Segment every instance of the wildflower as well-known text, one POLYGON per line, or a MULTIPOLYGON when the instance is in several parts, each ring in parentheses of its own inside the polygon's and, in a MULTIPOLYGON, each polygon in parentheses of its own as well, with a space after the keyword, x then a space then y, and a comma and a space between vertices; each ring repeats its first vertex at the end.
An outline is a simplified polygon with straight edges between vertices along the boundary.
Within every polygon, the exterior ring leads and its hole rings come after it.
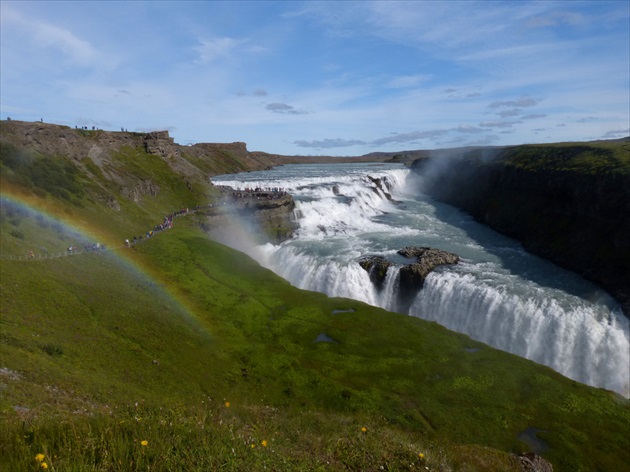
POLYGON ((256 447, 256 445, 255 444, 251 444, 251 447, 252 449, 256 447))
POLYGON ((230 402, 225 401, 227 402, 225 402, 225 407, 228 408, 230 407, 230 402))
POLYGON ((40 467, 43 469, 48 469, 48 466, 46 462, 41 462, 40 467))
POLYGON ((424 459, 424 455, 423 453, 419 453, 418 455, 420 459, 424 459))
POLYGON ((142 446, 146 446, 148 445, 148 441, 146 440, 142 440, 141 443, 142 446))
POLYGON ((45 458, 44 454, 43 454, 40 453, 35 456, 35 460, 38 462, 42 462, 44 459, 45 458))
POLYGON ((267 447, 268 444, 267 440, 263 440, 262 439, 261 444, 263 447, 267 447))
POLYGON ((362 427, 361 430, 361 431, 365 433, 367 432, 367 428, 366 427, 362 427))

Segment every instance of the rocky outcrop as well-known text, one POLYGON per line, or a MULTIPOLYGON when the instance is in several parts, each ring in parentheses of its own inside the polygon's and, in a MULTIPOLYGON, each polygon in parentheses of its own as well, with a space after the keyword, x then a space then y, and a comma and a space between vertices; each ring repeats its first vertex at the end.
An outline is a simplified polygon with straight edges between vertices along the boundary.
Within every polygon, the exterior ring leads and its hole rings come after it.
POLYGON ((157 131, 155 132, 151 132, 145 135, 143 139, 146 152, 150 154, 157 155, 164 158, 176 157, 180 155, 179 147, 174 143, 174 139, 170 137, 168 131, 157 131))
MULTIPOLYGON (((411 246, 399 250, 398 254, 410 259, 414 259, 414 262, 402 266, 399 271, 399 288, 398 292, 399 304, 399 311, 406 312, 422 287, 428 274, 440 265, 457 264, 460 256, 443 250, 432 248, 411 246)), ((370 255, 362 258, 358 262, 361 267, 368 272, 371 281, 380 291, 383 287, 389 268, 395 264, 379 255, 370 255)))
POLYGON ((481 149, 456 155, 416 160, 411 167, 421 178, 422 191, 468 212, 479 221, 520 241, 527 250, 544 257, 599 284, 617 298, 626 314, 630 314, 630 220, 630 169, 627 144, 620 143, 615 146, 592 145, 523 146, 500 149, 481 149))
POLYGON ((547 461, 538 455, 532 452, 528 452, 516 455, 515 455, 520 465, 523 472, 553 472, 553 466, 547 461))
MULTIPOLYGON (((209 227, 222 230, 233 224, 235 216, 250 228, 251 238, 258 243, 271 242, 275 244, 291 238, 298 225, 294 215, 295 203, 291 195, 284 192, 239 192, 227 187, 219 187, 222 193, 221 204, 217 205, 209 214, 209 227)), ((230 246, 228 241, 221 235, 220 240, 230 246)))
POLYGON ((375 184, 376 188, 373 189, 378 195, 379 191, 389 200, 392 200, 392 196, 389 192, 388 181, 387 183, 386 177, 380 178, 374 178, 368 175, 367 177, 371 182, 375 184))
POLYGON ((437 267, 441 265, 455 264, 459 262, 459 257, 455 254, 439 249, 424 247, 405 247, 397 252, 402 256, 415 259, 415 262, 403 266, 400 271, 400 289, 404 292, 416 292, 423 285, 427 275, 437 267))
POLYGON ((2 120, 0 124, 0 144, 14 147, 22 153, 34 153, 43 156, 66 158, 79 167, 86 167, 90 162, 96 165, 112 180, 118 180, 115 175, 116 167, 113 157, 117 153, 128 149, 139 150, 166 161, 173 171, 191 181, 207 183, 208 176, 229 173, 264 169, 283 163, 281 157, 258 152, 249 152, 244 142, 226 143, 204 143, 187 146, 175 143, 168 131, 136 132, 73 128, 62 125, 39 122, 27 122, 15 120, 2 120))
POLYGON ((459 256, 439 249, 424 247, 407 247, 398 251, 398 254, 408 258, 413 258, 415 262, 405 265, 400 269, 399 278, 399 298, 402 311, 406 312, 422 287, 428 274, 440 265, 456 264, 459 260, 459 256))
POLYGON ((370 256, 367 256, 358 261, 359 265, 368 272, 371 281, 379 290, 383 288, 388 269, 394 264, 391 262, 386 260, 383 256, 375 255, 370 256))
POLYGON ((131 200, 135 203, 138 203, 142 197, 147 196, 151 196, 153 197, 159 195, 160 190, 159 186, 150 180, 143 180, 136 185, 132 187, 122 187, 121 194, 125 197, 131 200))

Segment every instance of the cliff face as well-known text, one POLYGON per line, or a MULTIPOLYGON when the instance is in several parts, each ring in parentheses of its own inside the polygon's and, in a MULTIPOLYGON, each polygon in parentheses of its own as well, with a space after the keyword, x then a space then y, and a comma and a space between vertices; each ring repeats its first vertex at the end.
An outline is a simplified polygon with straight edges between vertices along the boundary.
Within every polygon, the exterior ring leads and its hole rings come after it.
POLYGON ((243 142, 231 143, 205 143, 188 146, 178 145, 169 135, 168 131, 159 131, 143 133, 77 129, 55 124, 11 120, 1 122, 0 142, 43 155, 51 157, 63 157, 80 165, 87 158, 100 167, 110 164, 112 153, 117 152, 124 148, 140 149, 147 153, 163 159, 167 162, 173 171, 191 180, 206 181, 211 175, 264 169, 276 164, 277 158, 259 153, 250 153, 243 142))
POLYGON ((281 192, 239 192, 227 187, 219 187, 222 195, 218 203, 207 211, 207 224, 204 228, 214 239, 228 246, 249 254, 254 246, 270 242, 277 244, 292 237, 293 233, 298 227, 297 221, 294 215, 295 203, 291 195, 281 192))
POLYGON ((599 284, 618 299, 626 315, 630 313, 630 152, 627 144, 617 143, 616 145, 526 146, 503 149, 479 150, 448 157, 420 159, 412 163, 412 168, 421 178, 423 191, 441 200, 463 209, 481 222, 520 241, 528 251, 542 256, 599 284))
MULTIPOLYGON (((43 195, 47 192, 77 203, 88 193, 90 200, 105 204, 119 213, 128 201, 141 206, 143 199, 159 199, 164 192, 176 193, 191 205, 207 202, 209 177, 213 175, 266 169, 279 163, 279 157, 258 153, 250 153, 244 142, 226 143, 205 143, 188 146, 177 145, 166 130, 146 133, 113 132, 72 128, 48 123, 9 120, 0 122, 0 164, 2 171, 1 182, 19 186, 28 186, 29 190, 43 195)), ((291 237, 295 224, 292 220, 294 202, 289 195, 273 196, 256 195, 229 206, 243 218, 255 225, 260 236, 275 242, 291 237)))

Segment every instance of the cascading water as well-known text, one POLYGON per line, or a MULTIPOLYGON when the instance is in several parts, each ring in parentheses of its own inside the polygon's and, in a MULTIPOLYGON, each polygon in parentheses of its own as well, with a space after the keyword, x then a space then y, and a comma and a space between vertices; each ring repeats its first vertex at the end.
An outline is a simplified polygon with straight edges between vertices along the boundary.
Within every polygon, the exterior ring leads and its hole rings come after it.
POLYGON ((461 259, 458 265, 440 267, 428 276, 423 287, 409 309, 409 314, 434 321, 490 345, 549 366, 568 377, 584 383, 613 390, 630 397, 630 340, 628 320, 605 292, 578 276, 524 251, 518 243, 491 230, 451 206, 439 203, 420 193, 408 169, 400 164, 313 164, 281 166, 268 171, 214 177, 213 182, 238 189, 280 187, 294 196, 300 226, 294 238, 278 245, 267 244, 251 254, 261 263, 298 287, 341 297, 353 298, 393 311, 398 309, 398 269, 391 266, 381 287, 375 287, 357 261, 365 255, 376 254, 401 264, 410 262, 395 253, 404 246, 429 246, 458 254, 461 259))

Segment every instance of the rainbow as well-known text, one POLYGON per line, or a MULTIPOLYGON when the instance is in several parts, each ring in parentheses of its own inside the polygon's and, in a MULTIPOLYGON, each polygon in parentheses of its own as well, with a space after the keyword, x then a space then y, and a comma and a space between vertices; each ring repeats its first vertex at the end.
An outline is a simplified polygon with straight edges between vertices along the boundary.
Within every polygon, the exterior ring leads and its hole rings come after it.
MULTIPOLYGON (((0 207, 11 207, 26 217, 44 221, 47 226, 51 226, 72 236, 77 240, 92 246, 105 242, 105 249, 100 251, 109 257, 124 270, 158 290, 165 298, 179 308, 186 317, 202 330, 208 333, 208 329, 187 301, 160 282, 146 269, 138 261, 131 257, 132 252, 122 244, 110 246, 106 237, 67 216, 60 217, 44 209, 41 200, 31 196, 26 197, 15 192, 6 192, 4 188, 0 196, 0 207)), ((71 255, 67 251, 62 253, 45 257, 36 256, 30 261, 27 254, 18 255, 0 254, 1 260, 27 261, 33 262, 41 260, 71 255)), ((78 257, 86 253, 81 251, 82 247, 74 254, 78 257)))

